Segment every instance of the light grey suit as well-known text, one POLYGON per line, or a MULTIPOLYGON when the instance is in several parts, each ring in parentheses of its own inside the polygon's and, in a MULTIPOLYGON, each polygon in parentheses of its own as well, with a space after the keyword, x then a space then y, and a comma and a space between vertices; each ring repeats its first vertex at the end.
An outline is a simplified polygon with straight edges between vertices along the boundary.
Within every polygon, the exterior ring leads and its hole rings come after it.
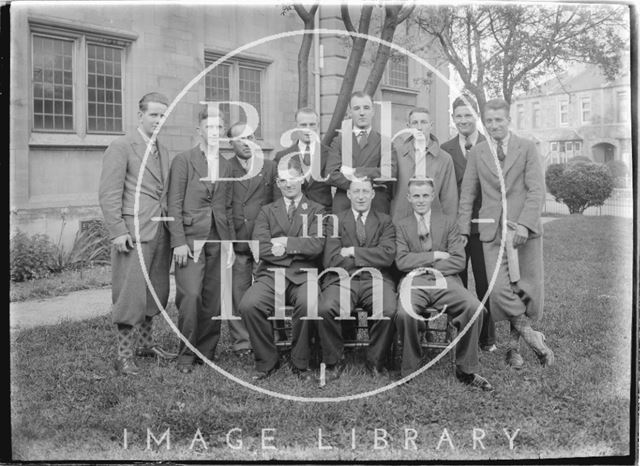
POLYGON ((502 258, 501 264, 496 264, 501 242, 503 209, 498 171, 494 157, 487 141, 478 144, 471 149, 461 188, 458 223, 461 233, 469 235, 473 203, 478 191, 482 196, 482 203, 479 213, 479 218, 493 221, 479 224, 480 239, 483 243, 487 276, 490 284, 497 265, 499 268, 496 281, 491 291, 491 303, 492 317, 497 321, 524 314, 535 321, 542 317, 544 292, 543 288, 542 225, 540 219, 545 193, 544 177, 540 157, 533 142, 519 137, 511 133, 502 170, 506 192, 506 220, 523 225, 529 230, 529 237, 525 244, 517 249, 520 266, 520 279, 514 288, 509 279, 506 252, 502 258))
MULTIPOLYGON (((152 217, 166 216, 167 179, 169 170, 169 153, 165 147, 157 142, 159 159, 155 160, 150 153, 142 177, 139 198, 139 210, 140 240, 145 266, 152 285, 163 307, 167 304, 169 293, 169 272, 171 260, 168 232, 163 222, 152 221, 152 217)), ((114 140, 105 151, 99 188, 99 201, 111 240, 127 233, 136 241, 134 226, 134 207, 137 183, 147 145, 136 129, 131 133, 114 140)), ((113 307, 112 318, 114 323, 134 326, 142 323, 146 316, 152 316, 160 312, 148 289, 140 264, 137 247, 135 247, 127 253, 119 253, 112 249, 112 293, 113 307)))

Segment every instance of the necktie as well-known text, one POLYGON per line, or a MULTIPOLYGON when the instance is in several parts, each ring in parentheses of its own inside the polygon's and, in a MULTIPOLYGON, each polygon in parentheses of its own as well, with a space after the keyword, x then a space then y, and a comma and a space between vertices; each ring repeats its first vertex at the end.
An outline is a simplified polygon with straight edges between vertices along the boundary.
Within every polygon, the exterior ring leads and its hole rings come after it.
POLYGON ((287 215, 290 223, 293 223, 293 221, 295 209, 294 201, 290 201, 287 208, 287 215))
POLYGON ((497 141, 497 156, 500 162, 502 163, 505 159, 505 154, 502 145, 503 144, 502 141, 497 141))
POLYGON ((162 168, 161 166, 158 149, 157 150, 157 145, 154 143, 152 146, 150 155, 149 162, 153 164, 155 169, 160 175, 160 179, 163 180, 162 168))
POLYGON ((356 232, 360 248, 364 246, 366 242, 366 234, 364 221, 363 214, 359 213, 356 223, 356 232))
POLYGON ((303 160, 302 158, 303 164, 307 167, 309 167, 311 162, 310 161, 310 145, 307 143, 305 146, 305 148, 303 154, 303 160))
POLYGON ((358 143, 360 148, 362 148, 366 145, 367 141, 367 133, 365 130, 361 130, 358 136, 358 143))
POLYGON ((468 155, 468 154, 471 149, 473 145, 472 144, 468 138, 468 136, 465 141, 465 148, 466 154, 464 155, 468 155))
POLYGON ((422 246, 423 251, 430 251, 432 248, 432 242, 429 233, 429 229, 426 223, 424 216, 421 216, 418 225, 418 236, 422 246))

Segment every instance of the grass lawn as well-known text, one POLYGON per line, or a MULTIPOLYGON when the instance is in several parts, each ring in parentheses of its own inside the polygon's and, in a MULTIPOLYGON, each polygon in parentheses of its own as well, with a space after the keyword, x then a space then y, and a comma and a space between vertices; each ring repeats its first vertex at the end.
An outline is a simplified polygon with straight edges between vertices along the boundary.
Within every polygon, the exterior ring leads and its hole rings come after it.
MULTIPOLYGON (((505 368, 504 349, 481 355, 482 372, 497 388, 490 394, 467 388, 454 380, 453 367, 447 357, 408 384, 369 398, 337 403, 302 403, 273 398, 240 386, 204 365, 188 376, 178 373, 173 365, 143 360, 140 378, 115 377, 112 368, 115 340, 108 317, 21 331, 11 336, 12 443, 15 460, 205 460, 328 459, 354 460, 515 459, 629 454, 632 249, 632 221, 617 218, 570 216, 545 224, 545 316, 539 327, 556 353, 557 365, 543 370, 527 348, 522 352, 527 365, 520 373, 505 368), (165 443, 147 450, 147 428, 158 438, 170 428, 170 450, 165 443), (374 441, 375 429, 386 429, 388 444, 374 441), (323 430, 323 445, 332 449, 318 448, 318 428, 323 430), (519 428, 511 450, 504 428, 510 436, 519 428), (206 445, 199 440, 190 448, 198 428, 206 445), (415 445, 405 442, 405 434, 412 438, 415 429, 415 445), (473 443, 474 428, 483 445, 473 443), (129 448, 122 447, 125 428, 129 448), (263 449, 263 443, 278 449, 263 449), (351 446, 355 428, 355 449, 351 446)), ((360 363, 351 363, 342 378, 321 390, 294 377, 289 369, 282 369, 260 386, 286 393, 304 396, 333 396, 370 390, 383 384, 365 374, 360 363)), ((218 364, 238 376, 247 378, 252 363, 239 361, 230 353, 227 327, 224 323, 218 364)), ((163 319, 157 319, 157 336, 160 343, 175 348, 177 340, 163 319)), ((507 325, 501 322, 498 326, 499 341, 506 341, 507 325)), ((175 320, 176 312, 172 305, 170 313, 175 320)))
POLYGON ((49 277, 35 280, 30 280, 22 282, 10 282, 10 302, 23 301, 33 299, 40 299, 63 295, 73 291, 110 286, 111 282, 111 269, 110 265, 96 265, 96 266, 75 270, 67 270, 49 277))

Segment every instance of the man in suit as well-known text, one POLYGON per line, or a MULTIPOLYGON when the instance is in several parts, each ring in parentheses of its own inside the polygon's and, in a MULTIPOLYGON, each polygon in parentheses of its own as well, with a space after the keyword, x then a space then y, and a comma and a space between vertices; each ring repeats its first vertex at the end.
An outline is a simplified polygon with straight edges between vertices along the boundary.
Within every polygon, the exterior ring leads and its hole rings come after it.
POLYGON ((167 97, 155 92, 144 95, 139 101, 138 126, 135 131, 114 140, 105 151, 99 187, 99 201, 112 244, 112 320, 117 329, 118 345, 118 356, 115 364, 116 372, 127 375, 138 375, 138 369, 133 359, 134 348, 138 356, 154 356, 164 359, 173 359, 176 355, 168 352, 152 342, 152 317, 160 312, 149 291, 141 268, 138 248, 135 243, 140 244, 147 274, 162 306, 166 307, 169 294, 169 272, 171 259, 169 247, 169 237, 165 224, 153 219, 166 216, 166 197, 169 162, 169 153, 165 147, 151 137, 163 118, 168 104, 167 97), (134 207, 136 195, 139 194, 139 237, 135 236, 134 221, 134 207), (134 327, 139 329, 139 342, 141 346, 136 349, 134 327), (150 151, 141 175, 143 158, 150 144, 150 151), (139 176, 143 176, 138 194, 137 185, 139 176))
MULTIPOLYGON (((390 216, 374 210, 372 204, 375 194, 372 180, 368 178, 351 181, 347 194, 352 208, 337 213, 338 237, 327 236, 324 251, 324 268, 337 267, 344 269, 351 278, 345 283, 334 273, 325 274, 319 309, 318 331, 322 350, 322 358, 327 367, 327 379, 338 378, 343 367, 343 340, 341 332, 341 320, 335 320, 340 316, 349 316, 356 306, 361 306, 369 316, 375 315, 369 326, 370 343, 367 349, 366 368, 374 376, 384 375, 384 364, 392 342, 396 295, 395 286, 390 269, 395 256, 395 232, 390 216), (341 289, 348 285, 349 302, 340 303, 341 289), (352 276, 360 268, 374 268, 376 273, 362 271, 352 276), (376 294, 381 291, 381 296, 376 294)), ((334 231, 330 226, 328 232, 334 231)))
POLYGON ((407 200, 408 184, 410 179, 428 177, 434 181, 435 187, 434 210, 439 210, 447 216, 455 218, 457 214, 458 196, 456 185, 454 166, 450 155, 439 147, 437 140, 431 133, 432 123, 430 112, 427 108, 416 107, 409 112, 407 127, 417 130, 398 145, 396 150, 398 157, 398 179, 395 185, 395 190, 391 208, 393 220, 396 222, 413 213, 411 206, 407 200))
MULTIPOLYGON (((374 180, 375 197, 372 204, 373 210, 389 214, 392 195, 392 181, 378 181, 382 174, 381 167, 382 160, 381 145, 381 135, 372 129, 372 121, 374 114, 372 97, 362 92, 353 92, 350 101, 349 113, 354 126, 351 136, 352 164, 351 168, 343 166, 342 139, 345 135, 337 136, 332 143, 326 168, 326 172, 329 176, 328 183, 337 188, 333 201, 333 212, 337 213, 349 209, 351 205, 346 193, 350 185, 350 180, 345 174, 345 170, 357 178, 367 177, 374 180)), ((395 179, 397 172, 397 159, 394 148, 392 149, 391 158, 391 178, 395 179)))
MULTIPOLYGON (((272 202, 281 195, 277 185, 277 172, 276 165, 273 161, 264 159, 261 170, 257 175, 245 180, 238 180, 233 182, 233 195, 232 206, 233 218, 236 240, 241 241, 251 241, 255 221, 262 207, 272 202)), ((233 283, 232 290, 234 315, 239 314, 238 310, 241 299, 252 284, 253 270, 256 263, 248 243, 234 243, 235 259, 233 266, 233 283)), ((246 128, 246 124, 238 121, 229 128, 227 135, 231 140, 234 155, 230 160, 232 176, 237 179, 241 178, 249 172, 251 164, 255 162, 256 156, 251 148, 250 142, 256 141, 253 134, 242 135, 246 128)), ((229 325, 232 342, 232 349, 238 356, 247 355, 251 352, 251 345, 248 332, 245 324, 242 320, 230 320, 229 325)))
POLYGON ((259 242, 260 260, 254 283, 240 302, 239 309, 248 330, 257 368, 251 379, 258 380, 266 378, 280 367, 278 351, 274 341, 272 322, 268 319, 274 312, 276 299, 281 297, 293 306, 291 360, 294 372, 303 380, 310 380, 309 361, 309 342, 310 320, 301 320, 307 313, 307 273, 301 269, 317 267, 317 258, 321 254, 324 241, 318 234, 319 224, 316 216, 323 213, 322 206, 308 199, 301 191, 303 173, 293 164, 287 171, 279 171, 278 184, 283 197, 261 208, 255 224, 252 239, 259 242))
MULTIPOLYGON (((197 146, 176 156, 171 165, 168 199, 168 211, 173 220, 169 226, 175 263, 176 303, 179 312, 178 327, 185 338, 208 359, 212 361, 220 335, 221 322, 211 318, 220 315, 221 307, 221 245, 217 243, 206 243, 199 255, 195 255, 194 240, 232 240, 236 238, 231 215, 232 185, 230 181, 210 180, 207 157, 209 144, 215 143, 215 138, 223 135, 224 121, 221 115, 210 115, 205 107, 199 114, 197 132, 200 140, 197 146)), ((196 360, 195 354, 181 341, 177 367, 183 373, 190 373, 196 360)), ((229 164, 220 154, 219 159, 219 172, 221 178, 231 178, 231 169, 229 164)))
POLYGON ((332 201, 331 185, 324 181, 314 178, 312 168, 314 163, 318 163, 316 170, 318 176, 324 177, 325 173, 328 154, 328 148, 322 145, 319 141, 312 138, 312 133, 318 133, 318 115, 312 108, 304 107, 297 110, 295 116, 297 127, 302 129, 298 141, 288 148, 277 153, 274 158, 276 165, 286 156, 291 154, 290 161, 298 165, 306 176, 301 190, 307 198, 322 205, 327 213, 331 213, 332 201))
MULTIPOLYGON (((423 267, 433 269, 423 274, 405 278, 400 287, 397 313, 395 322, 403 347, 401 375, 406 377, 420 367, 421 360, 421 348, 419 336, 419 314, 429 307, 444 309, 458 331, 464 329, 482 305, 462 284, 458 275, 465 262, 463 241, 459 234, 454 218, 448 217, 431 208, 435 190, 432 179, 410 180, 407 197, 414 213, 396 223, 396 264, 399 270, 405 274, 423 267), (438 278, 443 278, 445 283, 438 283, 438 278)), ((489 391, 493 390, 491 384, 477 373, 479 367, 478 352, 478 337, 483 315, 481 309, 478 318, 461 338, 456 347, 456 377, 460 382, 489 391)))
MULTIPOLYGON (((467 162, 468 153, 474 145, 485 140, 484 136, 478 132, 476 119, 477 107, 470 97, 465 100, 459 96, 452 104, 452 118, 459 133, 440 147, 452 156, 458 193, 459 195, 462 181, 467 162)), ((468 264, 471 260, 477 298, 481 299, 485 296, 488 289, 488 282, 485 267, 482 243, 479 238, 478 224, 472 221, 469 239, 465 248, 466 257, 465 266, 460 275, 463 285, 467 288, 468 278, 468 264)), ((489 299, 485 304, 488 313, 484 316, 482 329, 480 335, 480 345, 482 350, 491 352, 496 350, 495 341, 495 325, 491 317, 489 299)), ((473 205, 472 214, 472 219, 478 219, 479 211, 483 198, 478 194, 473 205)))
POLYGON ((545 193, 545 184, 540 158, 533 142, 519 137, 509 131, 509 104, 501 99, 493 99, 485 105, 484 120, 490 139, 480 143, 471 149, 462 184, 458 223, 462 234, 469 238, 473 207, 478 191, 483 198, 478 217, 492 221, 479 223, 479 233, 483 246, 487 274, 490 278, 498 268, 497 278, 490 296, 492 318, 496 321, 509 320, 514 330, 507 356, 507 363, 516 368, 522 366, 522 357, 517 350, 518 334, 532 348, 543 365, 554 364, 554 352, 546 345, 544 335, 532 329, 530 322, 540 320, 543 312, 543 301, 542 226, 540 219, 545 193), (499 264, 498 258, 503 236, 502 215, 506 215, 509 239, 499 264), (506 213, 503 208, 498 165, 501 169, 506 191, 506 213))

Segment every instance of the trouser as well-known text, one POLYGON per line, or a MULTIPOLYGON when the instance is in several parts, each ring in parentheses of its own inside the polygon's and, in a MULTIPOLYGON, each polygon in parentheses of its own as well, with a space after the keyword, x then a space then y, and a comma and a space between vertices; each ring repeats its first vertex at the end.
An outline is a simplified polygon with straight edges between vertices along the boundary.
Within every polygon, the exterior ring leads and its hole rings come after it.
MULTIPOLYGON (((236 253, 235 260, 233 266, 233 284, 232 289, 233 311, 233 316, 240 316, 239 307, 242 298, 252 284, 253 270, 254 262, 251 254, 240 253, 236 253)), ((229 327, 232 343, 232 350, 237 351, 249 349, 251 348, 248 331, 243 320, 229 320, 229 327)))
MULTIPOLYGON (((443 289, 432 289, 428 290, 414 288, 418 286, 434 285, 425 275, 414 278, 410 296, 414 312, 420 315, 429 307, 441 309, 446 305, 446 313, 455 327, 460 333, 471 320, 482 304, 454 277, 445 277, 448 286, 443 289)), ((420 367, 422 349, 420 344, 419 327, 420 321, 409 314, 403 306, 398 299, 398 311, 394 321, 402 343, 402 354, 401 373, 403 377, 412 373, 420 367)), ((477 372, 479 367, 478 350, 478 343, 479 333, 482 322, 483 312, 481 311, 477 319, 460 339, 456 347, 456 366, 465 373, 477 372)))
MULTIPOLYGON (((328 365, 332 365, 338 362, 342 357, 344 348, 341 321, 336 319, 340 314, 340 302, 339 297, 341 284, 335 283, 326 287, 322 293, 318 313, 322 320, 318 322, 318 331, 322 352, 323 362, 328 365)), ((382 369, 390 348, 393 336, 393 319, 396 308, 396 296, 393 284, 387 281, 382 281, 382 309, 383 319, 377 320, 369 320, 369 343, 366 356, 368 365, 382 369)), ((370 316, 374 313, 374 287, 370 278, 363 279, 358 277, 351 279, 348 307, 349 315, 358 305, 370 316)))
MULTIPOLYGON (((476 295, 479 300, 482 300, 488 289, 488 281, 485 267, 485 263, 482 242, 480 241, 478 233, 472 233, 469 237, 465 250, 466 255, 465 268, 459 275, 465 288, 468 288, 468 268, 469 262, 471 262, 474 278, 476 295)), ((488 297, 484 304, 487 311, 484 317, 479 340, 481 346, 489 346, 495 344, 496 340, 495 335, 495 324, 491 316, 490 300, 488 297)))
MULTIPOLYGON (((248 331, 254 355, 257 370, 266 372, 273 368, 278 362, 278 350, 274 341, 272 321, 267 319, 274 314, 275 300, 274 276, 264 274, 258 277, 242 299, 239 306, 240 313, 248 331)), ((310 321, 300 319, 307 314, 307 284, 303 283, 299 285, 287 280, 284 296, 286 302, 293 306, 292 327, 291 361, 296 368, 303 370, 308 369, 310 352, 309 343, 310 321)))

